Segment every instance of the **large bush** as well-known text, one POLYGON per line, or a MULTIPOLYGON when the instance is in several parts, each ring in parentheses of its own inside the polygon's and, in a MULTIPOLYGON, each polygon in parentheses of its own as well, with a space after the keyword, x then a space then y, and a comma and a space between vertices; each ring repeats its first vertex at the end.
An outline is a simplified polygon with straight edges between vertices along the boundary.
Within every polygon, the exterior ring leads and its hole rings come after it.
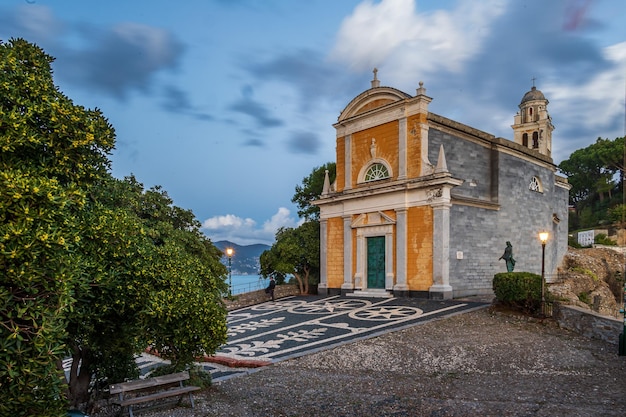
POLYGON ((527 272, 511 272, 509 273, 499 273, 494 276, 493 283, 493 290, 497 300, 501 303, 521 310, 528 313, 534 313, 540 310, 541 306, 541 276, 539 275, 527 272))
POLYGON ((90 401, 93 387, 136 376, 134 356, 150 345, 181 369, 199 355, 213 353, 226 339, 226 310, 221 300, 227 289, 225 281, 226 269, 220 262, 221 252, 200 232, 200 225, 191 211, 174 206, 166 192, 157 187, 147 190, 133 178, 118 180, 111 177, 109 155, 115 143, 115 132, 99 110, 88 110, 75 104, 54 86, 50 64, 53 59, 36 46, 19 39, 0 44, 0 242, 0 410, 0 416, 60 417, 65 415, 69 399, 74 407, 90 401), (67 386, 60 361, 69 355, 73 358, 67 386))

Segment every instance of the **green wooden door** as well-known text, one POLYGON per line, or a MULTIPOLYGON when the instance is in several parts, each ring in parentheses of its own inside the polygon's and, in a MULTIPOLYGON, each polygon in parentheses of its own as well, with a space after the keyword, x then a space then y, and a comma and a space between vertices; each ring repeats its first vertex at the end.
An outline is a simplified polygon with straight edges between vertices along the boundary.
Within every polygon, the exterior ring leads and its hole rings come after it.
POLYGON ((370 288, 385 289, 385 239, 384 235, 379 237, 371 237, 367 238, 367 287, 370 288))

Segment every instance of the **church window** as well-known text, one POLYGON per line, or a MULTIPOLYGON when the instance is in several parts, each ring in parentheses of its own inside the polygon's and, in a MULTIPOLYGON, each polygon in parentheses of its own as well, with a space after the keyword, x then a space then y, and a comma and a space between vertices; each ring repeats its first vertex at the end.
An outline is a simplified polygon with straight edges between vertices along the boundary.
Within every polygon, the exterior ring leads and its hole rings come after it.
POLYGON ((367 182, 370 181, 374 181, 389 178, 389 172, 387 168, 384 164, 380 163, 376 163, 371 165, 366 172, 364 180, 367 182))
POLYGON ((526 133, 525 132, 522 136, 522 145, 526 147, 528 147, 528 134, 526 133))
POLYGON ((538 149, 539 147, 539 145, 538 132, 533 132, 533 149, 538 149))
POLYGON ((541 193, 543 193, 543 188, 540 181, 537 177, 533 177, 530 182, 529 186, 529 190, 541 193))

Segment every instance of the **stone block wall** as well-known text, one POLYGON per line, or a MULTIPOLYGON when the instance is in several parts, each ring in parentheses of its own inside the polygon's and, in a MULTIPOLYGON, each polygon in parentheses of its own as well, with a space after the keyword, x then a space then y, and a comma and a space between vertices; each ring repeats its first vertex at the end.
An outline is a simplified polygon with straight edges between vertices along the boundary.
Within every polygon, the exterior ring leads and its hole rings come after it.
POLYGON ((619 341, 619 335, 624 330, 623 321, 618 319, 601 315, 589 310, 574 306, 556 304, 553 315, 561 327, 571 330, 590 338, 602 340, 617 346, 619 341))
POLYGON ((484 294, 491 292, 493 275, 506 271, 505 261, 498 259, 503 253, 507 241, 511 241, 516 262, 515 271, 541 273, 542 248, 538 238, 538 232, 546 230, 551 234, 545 251, 545 270, 549 275, 555 272, 567 250, 567 190, 556 185, 554 166, 540 158, 534 160, 533 156, 519 150, 509 141, 480 134, 474 140, 442 130, 431 128, 429 132, 429 159, 435 160, 440 144, 444 146, 448 169, 454 178, 463 179, 464 183, 452 190, 453 205, 450 210, 450 284, 453 288, 454 297, 484 294), (539 179, 543 192, 534 191, 528 188, 533 178, 539 179))
MULTIPOLYGON (((266 294, 264 289, 235 295, 233 300, 224 299, 228 311, 230 311, 266 302, 271 300, 267 294, 266 294)), ((287 284, 289 285, 277 285, 275 289, 275 299, 284 298, 284 297, 300 295, 299 285, 287 284)))

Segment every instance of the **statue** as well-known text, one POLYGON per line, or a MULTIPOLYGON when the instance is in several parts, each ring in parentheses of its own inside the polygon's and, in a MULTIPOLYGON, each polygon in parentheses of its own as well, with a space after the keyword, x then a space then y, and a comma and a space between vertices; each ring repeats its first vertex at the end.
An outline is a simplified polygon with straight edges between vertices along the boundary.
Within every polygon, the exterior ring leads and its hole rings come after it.
POLYGON ((507 246, 505 249, 504 253, 499 259, 499 260, 504 259, 506 263, 507 271, 509 272, 513 272, 514 268, 516 262, 513 257, 513 249, 511 244, 510 241, 505 242, 507 246))

